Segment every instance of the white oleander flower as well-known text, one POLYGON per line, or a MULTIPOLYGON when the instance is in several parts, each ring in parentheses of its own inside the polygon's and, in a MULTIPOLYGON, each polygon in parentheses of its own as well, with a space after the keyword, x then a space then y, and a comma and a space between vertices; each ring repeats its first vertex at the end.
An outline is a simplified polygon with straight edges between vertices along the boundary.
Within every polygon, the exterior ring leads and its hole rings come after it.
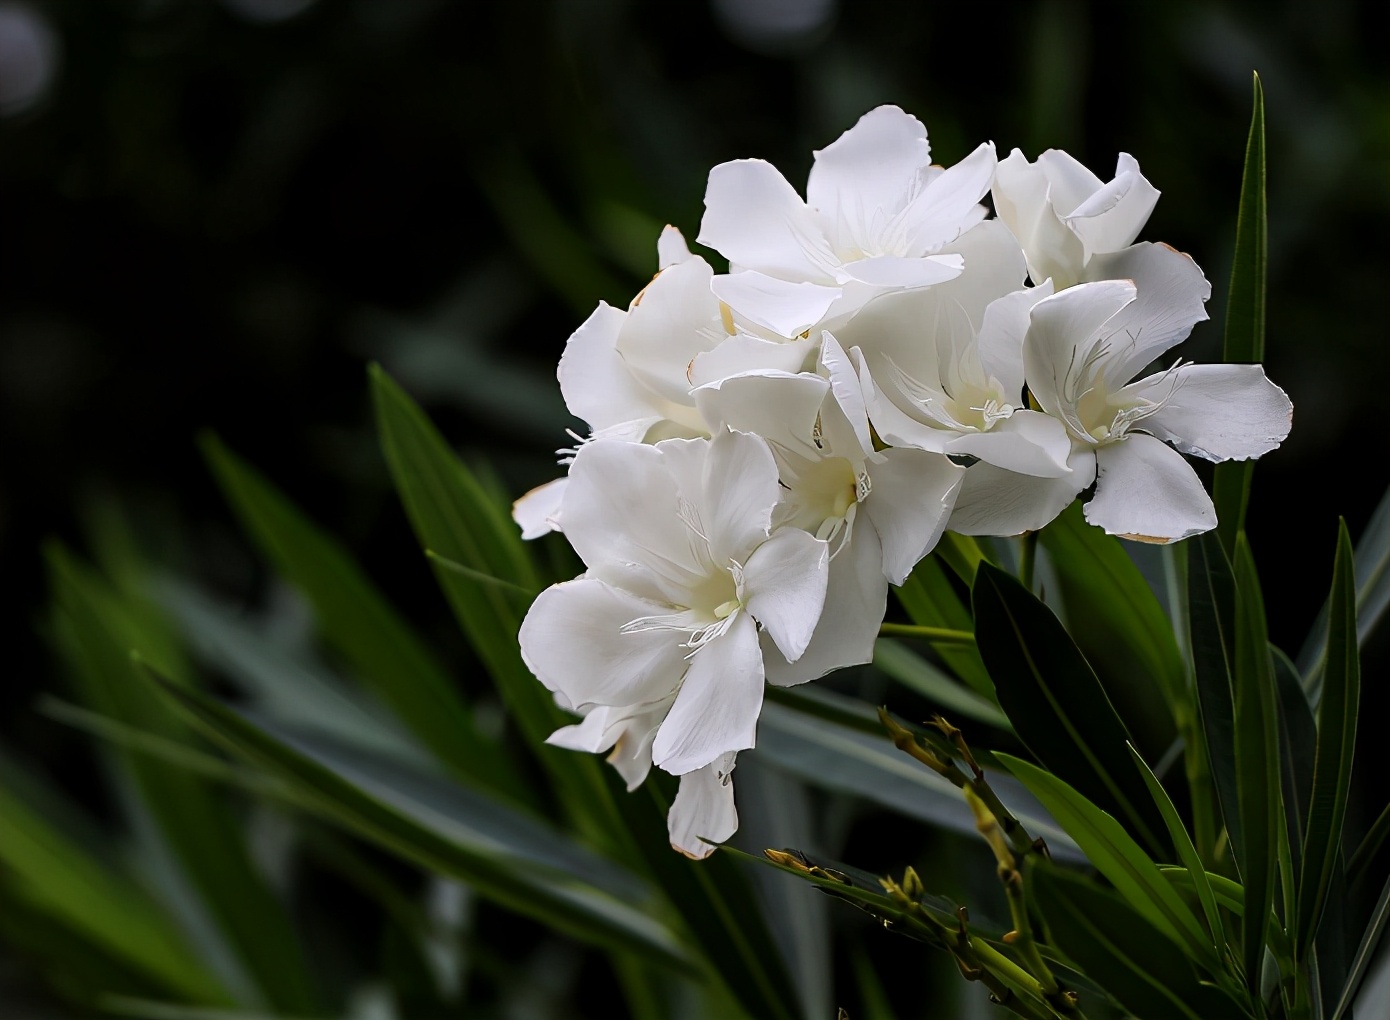
MULTIPOLYGON (((1193 469, 1178 451, 1216 461, 1257 458, 1277 447, 1290 431, 1292 406, 1285 393, 1267 379, 1260 365, 1174 365, 1170 369, 1130 382, 1138 371, 1185 336, 1195 321, 1189 309, 1200 306, 1210 289, 1198 272, 1143 281, 1113 280, 1082 283, 1035 305, 1024 346, 1026 376, 1031 393, 1044 410, 1064 423, 1071 440, 1072 474, 1055 479, 1028 478, 979 463, 968 470, 950 527, 967 533, 1013 534, 1042 527, 1095 480, 1095 493, 1084 509, 1085 519, 1109 533, 1140 541, 1170 542, 1208 531, 1217 524, 1214 506, 1193 469)), ((1165 256, 1156 263, 1169 270, 1176 264, 1165 256)))
POLYGON ((1092 265, 1096 256, 1119 252, 1133 243, 1154 209, 1159 193, 1141 173, 1137 162, 1128 153, 1120 153, 1114 178, 1106 183, 1064 151, 1048 149, 1032 164, 1017 148, 999 162, 992 191, 997 217, 1013 231, 1023 249, 1033 281, 1039 283, 1050 278, 1058 292, 1081 281, 1117 278, 1102 264, 1092 265))
POLYGON ((768 681, 783 686, 810 681, 837 668, 869 662, 885 610, 888 583, 902 584, 917 562, 935 546, 945 528, 964 471, 943 456, 910 449, 874 450, 860 387, 848 359, 831 333, 823 334, 818 373, 748 372, 695 390, 696 399, 708 420, 763 436, 776 460, 784 496, 773 521, 779 526, 799 528, 829 542, 832 551, 824 614, 808 648, 799 660, 790 663, 763 639, 768 681))
MULTIPOLYGON (((555 742, 593 750, 615 749, 611 759, 631 785, 641 781, 651 763, 680 777, 713 766, 722 789, 736 752, 753 746, 765 679, 760 629, 789 663, 800 658, 809 644, 824 603, 829 556, 827 543, 799 529, 772 527, 780 492, 775 462, 766 444, 754 435, 724 431, 711 440, 669 440, 653 445, 598 440, 582 446, 572 466, 562 510, 566 536, 588 568, 580 578, 547 588, 532 604, 519 633, 523 660, 563 706, 585 715, 585 721, 554 734, 555 742)), ((695 778, 681 805, 707 812, 724 803, 706 775, 695 778)), ((690 832, 683 814, 671 817, 672 834, 718 837, 716 829, 690 832)), ((709 853, 709 846, 683 837, 677 848, 696 857, 709 853)))
POLYGON ((958 278, 925 290, 882 296, 870 304, 836 335, 856 362, 869 417, 879 437, 886 444, 953 456, 976 458, 1012 471, 1050 477, 1066 474, 1070 441, 1062 423, 1024 404, 1023 340, 1033 305, 1052 293, 1051 284, 1021 290, 1025 268, 1017 243, 1004 225, 989 220, 966 233, 956 246, 965 256, 966 268, 958 278))
POLYGON ((714 292, 738 313, 785 337, 839 325, 877 294, 934 285, 960 273, 961 256, 943 250, 963 232, 983 219, 986 210, 979 204, 991 184, 996 160, 993 143, 985 143, 949 170, 931 165, 926 131, 921 122, 894 106, 871 110, 831 145, 815 153, 805 201, 771 164, 754 158, 716 165, 709 176, 699 242, 717 250, 731 261, 731 274, 714 278, 714 292))
MULTIPOLYGON (((750 323, 738 321, 711 291, 712 270, 704 259, 690 253, 680 232, 668 225, 658 240, 659 272, 624 311, 602 302, 568 340, 556 373, 568 409, 590 427, 590 437, 652 443, 665 439, 707 437, 711 434, 689 393, 695 386, 744 370, 764 367, 797 372, 813 353, 810 340, 777 336, 750 323)), ((562 477, 530 491, 514 503, 513 516, 527 540, 560 528, 560 507, 566 482, 562 477)))

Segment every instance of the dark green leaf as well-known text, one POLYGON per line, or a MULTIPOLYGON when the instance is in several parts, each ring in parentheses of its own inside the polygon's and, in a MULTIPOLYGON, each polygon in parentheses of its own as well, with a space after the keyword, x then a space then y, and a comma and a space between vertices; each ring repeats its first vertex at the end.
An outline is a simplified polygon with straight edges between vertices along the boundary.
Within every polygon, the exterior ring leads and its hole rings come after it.
MULTIPOLYGON (((1243 533, 1237 536, 1233 568, 1236 587, 1234 697, 1234 746, 1241 832, 1246 842, 1237 848, 1249 917, 1264 917, 1273 902, 1279 841, 1283 838, 1278 743, 1278 703, 1261 590, 1248 544, 1243 533)), ((1242 934, 1242 963, 1251 994, 1259 994, 1266 939, 1262 926, 1247 923, 1242 934)))
MULTIPOLYGON (((894 591, 913 623, 917 625, 967 631, 974 629, 969 607, 959 595, 936 557, 932 556, 919 562, 902 586, 894 591)), ((932 646, 945 665, 979 695, 990 701, 995 701, 993 684, 975 646, 941 643, 932 646)))
MULTIPOLYGON (((42 951, 38 936, 48 932, 56 937, 42 940, 64 959, 86 946, 154 982, 169 993, 207 1004, 231 1004, 228 992, 190 948, 189 938, 138 883, 121 875, 98 855, 112 842, 102 833, 71 834, 45 816, 61 803, 61 796, 8 761, 0 761, 0 912, 25 910, 46 921, 43 931, 29 932, 21 941, 33 951, 42 951)), ((65 979, 73 975, 64 964, 65 979)))
POLYGON ((1133 769, 1127 749, 1130 736, 1092 670, 1056 616, 1014 577, 986 563, 980 565, 973 591, 976 639, 1002 704, 1020 738, 1041 762, 1091 800, 1123 820, 1146 846, 1161 856, 1169 849, 1163 837, 1167 830, 1141 779, 1133 769))
MULTIPOLYGON (((1236 244, 1228 293, 1223 357, 1227 363, 1258 363, 1264 358, 1267 264, 1268 260, 1264 102, 1260 80, 1257 74, 1253 76, 1253 110, 1246 150, 1238 217, 1236 244)), ((1237 534, 1243 529, 1254 460, 1221 463, 1215 470, 1213 500, 1216 508, 1220 541, 1228 554, 1233 554, 1237 534)))
POLYGON ((1317 737, 1317 728, 1302 682, 1292 661, 1276 646, 1271 646, 1276 689, 1279 701, 1279 740, 1281 764, 1281 788, 1291 843, 1291 859, 1296 870, 1299 866, 1313 782, 1313 771, 1317 737))
MULTIPOLYGON (((240 998, 261 999, 286 1012, 313 1012, 316 1001, 301 946, 286 911, 252 863, 232 804, 203 778, 114 746, 111 754, 120 773, 129 779, 155 824, 153 829, 197 896, 189 904, 206 915, 207 929, 225 942, 220 950, 231 953, 254 985, 232 990, 240 998)), ((164 671, 185 677, 188 671, 167 626, 150 605, 116 597, 105 584, 60 547, 48 552, 56 604, 54 631, 79 680, 84 701, 97 712, 132 727, 178 742, 191 739, 186 726, 140 677, 130 658, 132 649, 152 657, 164 671)))
POLYGON ((1143 704, 1148 692, 1160 692, 1175 719, 1188 712, 1185 668, 1171 623, 1150 586, 1119 540, 1086 522, 1078 500, 1040 532, 1040 542, 1049 554, 1069 620, 1086 625, 1073 627, 1073 636, 1086 658, 1094 667, 1111 693, 1143 704))
POLYGON ((1240 852, 1244 845, 1240 822, 1236 774, 1233 695, 1235 656, 1235 584, 1230 564, 1218 538, 1210 532, 1188 541, 1188 606, 1193 670, 1206 752, 1218 803, 1238 868, 1242 862, 1240 852))
POLYGON ((1349 974, 1335 1007, 1329 1015, 1328 1020, 1338 1020, 1347 1013, 1360 989, 1376 951, 1380 945, 1385 928, 1390 919, 1390 880, 1386 880, 1349 969, 1349 974))
POLYGON ((1312 943, 1321 919, 1335 864, 1340 858, 1354 752, 1360 693, 1359 647, 1357 642, 1353 551, 1344 519, 1339 525, 1338 542, 1329 607, 1329 634, 1321 700, 1318 707, 1316 756, 1299 888, 1295 945, 1300 958, 1312 943))
POLYGON ((995 757, 1018 778, 1077 843, 1093 865, 1105 876, 1128 903, 1166 936, 1185 948, 1190 957, 1203 961, 1213 974, 1222 970, 1206 930, 1158 868, 1115 819, 1090 802, 1060 778, 1029 763, 998 752, 995 757))
POLYGON ((1182 1018, 1186 1020, 1236 1020, 1247 1015, 1235 1001, 1203 980, 1182 947, 1148 917, 1115 894, 1061 868, 1039 867, 1032 872, 1032 894, 1055 945, 1128 1011, 1142 1018, 1182 1018))
POLYGON ((653 961, 680 968, 689 966, 671 931, 650 916, 650 896, 612 865, 592 857, 559 833, 481 793, 405 772, 401 766, 369 761, 359 752, 344 754, 322 740, 297 739, 294 745, 202 694, 178 688, 147 673, 146 684, 156 685, 192 724, 242 758, 282 780, 298 803, 356 834, 430 870, 468 883, 484 896, 590 944, 636 952, 653 961))
POLYGON ((472 780, 524 801, 523 788, 496 742, 483 736, 474 725, 471 714, 450 678, 403 619, 385 601, 342 546, 319 529, 281 493, 212 435, 203 439, 203 451, 223 491, 247 531, 280 573, 310 601, 322 636, 344 657, 358 680, 384 702, 444 762, 472 780))

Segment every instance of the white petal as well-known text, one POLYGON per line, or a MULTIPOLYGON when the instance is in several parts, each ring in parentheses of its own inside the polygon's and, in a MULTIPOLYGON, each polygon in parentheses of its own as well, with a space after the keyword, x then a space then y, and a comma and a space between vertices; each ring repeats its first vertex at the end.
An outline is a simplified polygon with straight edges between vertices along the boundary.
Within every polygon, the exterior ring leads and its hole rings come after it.
POLYGON ((605 580, 656 601, 680 602, 686 589, 705 575, 705 567, 691 554, 689 529, 679 516, 680 502, 676 483, 659 447, 600 440, 583 445, 573 461, 561 511, 568 539, 589 570, 605 580))
MULTIPOLYGON (((882 542, 884 575, 892 584, 901 585, 916 564, 933 549, 945 528, 966 471, 943 456, 914 450, 890 449, 883 452, 883 462, 872 468, 872 491, 859 509, 869 517, 882 542)), ((856 524, 855 542, 859 539, 858 530, 862 525, 856 524)))
POLYGON ((765 540, 770 530, 772 510, 780 498, 780 488, 775 460, 765 442, 757 436, 741 432, 723 432, 710 442, 704 473, 704 498, 699 510, 714 563, 725 566, 731 558, 742 563, 753 548, 765 540))
POLYGON ((630 705, 657 700, 673 691, 686 667, 678 633, 655 630, 621 633, 623 627, 635 619, 670 613, 670 607, 645 600, 595 579, 583 578, 552 586, 538 596, 525 617, 519 632, 521 654, 528 667, 547 688, 560 694, 579 711, 590 705, 630 705))
POLYGON ((1049 191, 1049 201, 1058 214, 1064 218, 1070 215, 1093 195, 1104 187, 1103 183, 1094 173, 1064 150, 1050 149, 1043 152, 1037 160, 1037 165, 1047 179, 1049 191))
POLYGON ((785 528, 755 549, 743 567, 747 610, 771 637, 784 657, 793 662, 804 652, 820 617, 825 599, 829 558, 828 544, 799 529, 785 528))
POLYGON ((992 301, 984 310, 976 341, 980 364, 986 374, 998 380, 1007 395, 1016 400, 1020 398, 1024 382, 1023 355, 1023 343, 1030 321, 1031 310, 1041 300, 1054 294, 1052 283, 1048 280, 1035 287, 1019 290, 992 301))
POLYGON ((551 532, 562 530, 559 517, 561 504, 568 481, 567 475, 531 489, 512 504, 512 518, 522 530, 522 538, 529 540, 551 532))
POLYGON ((585 421, 594 432, 628 421, 662 415, 654 396, 634 379, 617 351, 617 338, 628 313, 601 302, 594 312, 569 338, 559 363, 557 375, 566 404, 571 413, 585 421))
POLYGON ((1140 173, 1137 161, 1123 152, 1119 158, 1115 177, 1077 206, 1063 219, 1081 240, 1088 258, 1098 253, 1117 252, 1133 242, 1147 221, 1159 197, 1159 191, 1140 173))
POLYGON ((661 724, 653 745, 654 763, 671 774, 682 775, 709 764, 725 753, 753 747, 763 695, 764 670, 756 624, 748 614, 740 611, 728 630, 699 649, 691 658, 685 679, 665 721, 661 724))
POLYGON ((722 425, 742 432, 752 433, 813 459, 821 456, 812 441, 815 426, 831 384, 826 380, 810 373, 750 372, 699 388, 693 393, 698 407, 713 429, 722 425))
POLYGON ((580 724, 564 727, 552 733, 546 743, 579 751, 600 752, 611 750, 607 760, 623 778, 629 791, 636 789, 644 779, 651 766, 651 746, 656 730, 669 708, 675 694, 658 702, 632 706, 598 706, 591 709, 580 724))
POLYGON ((993 142, 980 145, 960 162, 933 177, 928 185, 904 213, 902 227, 910 239, 906 250, 901 254, 912 255, 925 254, 953 241, 983 218, 983 208, 978 204, 990 189, 996 168, 997 158, 993 142))
POLYGON ((1211 286, 1191 257, 1166 245, 1145 242, 1115 253, 1098 255, 1088 264, 1084 274, 1086 280, 1130 279, 1136 287, 1136 300, 1119 314, 1108 329, 1116 333, 1115 352, 1107 361, 1105 376, 1109 389, 1118 389, 1153 360, 1186 337, 1196 323, 1208 318, 1204 303, 1211 295, 1211 286))
POLYGON ((1068 461, 1073 473, 1057 478, 1043 478, 1013 473, 981 461, 967 469, 948 528, 961 534, 1007 536, 1039 530, 1061 513, 1095 478, 1096 458, 1091 448, 1076 448, 1068 461))
POLYGON ((1111 321, 1128 305, 1135 301, 1135 285, 1127 280, 1108 280, 1074 286, 1041 301, 1033 308, 1024 346, 1025 375, 1031 392, 1042 408, 1050 414, 1061 417, 1074 412, 1076 396, 1066 384, 1069 374, 1075 374, 1102 335, 1102 328, 1108 336, 1113 326, 1111 321))
POLYGON ((719 843, 728 840, 737 829, 738 822, 731 776, 733 765, 731 756, 727 766, 721 761, 682 776, 677 794, 668 813, 668 832, 672 847, 692 859, 704 859, 717 847, 701 840, 702 836, 719 843))
POLYGON ((1096 451, 1099 470, 1095 495, 1083 510, 1086 520, 1112 534, 1139 541, 1163 543, 1186 538, 1216 527, 1215 508, 1197 476, 1185 459, 1158 439, 1142 434, 1133 434, 1121 441, 1103 446, 1096 451))
POLYGON ((628 370, 646 387, 675 404, 690 404, 688 367, 695 357, 713 347, 725 336, 718 299, 711 293, 710 284, 713 272, 703 258, 693 257, 659 273, 634 300, 617 338, 616 347, 628 370))
POLYGON ((1036 285, 1051 277, 1057 288, 1062 289, 1076 283, 1084 263, 1084 250, 1078 238, 1061 220, 1048 198, 1050 185, 1043 169, 1027 160, 1019 150, 1014 149, 1009 156, 998 164, 992 191, 997 216, 1016 237, 1027 259, 1028 272, 1036 285))
POLYGON ((883 289, 917 289, 939 284, 959 276, 964 266, 964 260, 958 254, 942 254, 920 257, 903 257, 887 255, 847 262, 842 269, 850 278, 883 289))
POLYGON ((696 357, 689 368, 689 379, 693 387, 700 387, 740 374, 766 371, 796 374, 805 370, 817 342, 809 338, 779 342, 740 333, 731 336, 713 349, 696 357))
POLYGON ((697 241, 721 252, 733 265, 787 279, 833 282, 828 271, 839 262, 830 249, 818 220, 774 166, 762 160, 746 159, 719 164, 710 171, 705 198, 705 211, 697 241))
POLYGON ((682 233, 675 226, 667 225, 659 236, 657 249, 658 253, 658 270, 663 270, 669 267, 688 260, 692 257, 682 233))
POLYGON ((883 224, 906 207, 922 188, 924 173, 931 161, 926 129, 918 119, 893 106, 882 106, 863 115, 856 124, 828 147, 816 152, 807 187, 807 202, 830 228, 844 248, 874 237, 874 226, 883 224))
MULTIPOLYGON (((852 429, 863 456, 871 456, 874 452, 867 411, 863 390, 851 360, 833 335, 827 332, 822 337, 820 364, 829 380, 834 398, 852 429)), ((847 456, 848 451, 836 451, 847 456)))
POLYGON ((803 281, 795 282, 783 280, 752 269, 714 277, 711 285, 714 295, 728 305, 735 314, 781 337, 797 337, 823 321, 836 300, 842 296, 841 287, 803 281))
POLYGON ((884 575, 880 541, 873 527, 864 522, 855 526, 849 545, 840 549, 830 563, 824 609, 808 646, 794 664, 787 662, 768 635, 763 634, 764 661, 768 682, 778 686, 790 686, 813 680, 839 668, 871 662, 879 627, 885 615, 888 583, 884 575))
POLYGON ((996 423, 990 431, 958 434, 944 447, 944 452, 954 455, 970 455, 1009 471, 1050 478, 1068 474, 1067 462, 1071 452, 1072 441, 1061 421, 1048 415, 1024 409, 996 423))
POLYGON ((1293 407, 1285 392, 1267 379, 1262 366, 1237 364, 1186 365, 1171 373, 1156 375, 1125 388, 1148 394, 1152 400, 1163 397, 1172 389, 1173 395, 1159 411, 1138 426, 1175 446, 1183 452, 1214 461, 1254 459, 1278 447, 1290 432, 1293 407))

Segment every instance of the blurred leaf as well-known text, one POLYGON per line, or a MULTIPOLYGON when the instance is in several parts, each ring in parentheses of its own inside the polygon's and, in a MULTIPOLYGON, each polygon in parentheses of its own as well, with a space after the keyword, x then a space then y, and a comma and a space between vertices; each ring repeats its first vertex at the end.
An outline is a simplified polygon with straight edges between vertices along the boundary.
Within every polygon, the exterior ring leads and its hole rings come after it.
POLYGON ((896 1016, 886 991, 869 955, 861 944, 856 943, 851 958, 860 1007, 852 1014, 855 1020, 895 1020, 896 1016))
POLYGON ((155 684, 191 723, 241 757, 286 782, 299 803, 352 832, 427 869, 467 882, 484 896, 590 944, 633 951, 662 964, 684 969, 688 964, 672 933, 647 913, 639 885, 630 883, 615 866, 594 858, 559 833, 485 795, 423 777, 412 777, 399 765, 369 762, 359 753, 334 752, 325 741, 298 739, 295 746, 204 695, 176 687, 148 672, 146 684, 155 684), (623 898, 595 881, 617 886, 628 895, 623 898))
POLYGON ((1349 861, 1347 867, 1348 884, 1355 886, 1366 876, 1368 869, 1378 856, 1390 833, 1390 805, 1387 805, 1378 816, 1364 837, 1349 861))
POLYGON ((1117 683, 1139 692, 1150 689, 1161 691, 1174 717, 1180 719, 1187 710, 1185 667, 1171 623, 1142 573, 1126 552, 1120 540, 1085 522, 1080 501, 1076 501, 1038 534, 1040 542, 1049 553, 1069 619, 1076 623, 1073 636, 1085 657, 1106 680, 1107 689, 1114 690, 1117 683))
POLYGON ((880 638, 875 646, 873 663, 877 668, 902 685, 930 700, 946 713, 970 719, 1009 732, 1012 728, 1007 716, 996 704, 948 677, 937 668, 900 642, 889 638, 880 638))
POLYGON ((1190 958, 1165 928, 1154 924, 1152 917, 1113 893, 1080 876, 1055 867, 1037 867, 1032 873, 1032 893, 1055 945, 1134 1016, 1214 1020, 1245 1018, 1246 1013, 1235 1001, 1201 979, 1190 958))
POLYGON ((1386 925, 1390 918, 1390 880, 1386 881, 1352 961, 1347 979, 1336 1005, 1329 1015, 1327 1020, 1338 1020, 1347 1013, 1361 987, 1372 958, 1381 942, 1386 925))
MULTIPOLYGON (((1357 636, 1359 645, 1364 645, 1390 603, 1390 488, 1379 503, 1356 546, 1355 563, 1357 636)), ((1298 664, 1312 698, 1319 697, 1327 648, 1329 606, 1325 602, 1299 655, 1298 664)))
POLYGON ((523 803, 529 798, 498 744, 479 732, 450 678, 411 629, 381 596, 341 545, 325 534, 258 473, 229 450, 213 435, 202 440, 203 452, 224 493, 246 529, 282 575, 310 601, 323 638, 344 656, 358 680, 376 694, 437 756, 463 775, 523 803))
POLYGON ((1156 805, 1162 813, 1171 840, 1178 853, 1178 857, 1190 876, 1210 932, 1213 946, 1218 958, 1222 957, 1226 938, 1217 901, 1200 858, 1188 832, 1166 791, 1135 748, 1131 744, 1129 749, 1136 767, 1150 791, 1156 805))
MULTIPOLYGON (((157 826, 158 833, 198 896, 191 902, 210 917, 230 953, 252 979, 267 1002, 284 1011, 313 1012, 316 1000, 301 947, 287 912, 254 867, 242 837, 241 825, 228 803, 201 778, 118 748, 113 756, 157 826)), ((118 597, 60 546, 47 550, 55 598, 55 633, 72 663, 85 700, 94 710, 124 724, 178 742, 190 739, 186 727, 139 677, 129 657, 133 648, 151 656, 166 670, 186 672, 168 633, 148 607, 118 597)))
POLYGON ((1233 698, 1235 654, 1235 584, 1230 564, 1218 538, 1209 532, 1185 542, 1188 550, 1188 602, 1192 663, 1206 751, 1220 810, 1238 868, 1241 864, 1240 852, 1244 845, 1237 792, 1233 698))
MULTIPOLYGON (((1243 532, 1237 535, 1233 568, 1236 588, 1234 682, 1234 746, 1240 826, 1245 842, 1236 848, 1249 915, 1263 918, 1273 903, 1278 845, 1281 840, 1281 819, 1278 703, 1261 592, 1249 546, 1243 532)), ((1244 929, 1242 961, 1248 986, 1254 995, 1259 995, 1266 936, 1261 926, 1247 924, 1244 929)))
MULTIPOLYGON (((1092 864, 1113 884, 1118 892, 1155 927, 1184 948, 1191 958, 1203 961, 1212 973, 1221 973, 1221 966, 1213 951, 1209 937, 1195 916, 1148 856, 1115 819, 1091 803, 1061 779, 1029 763, 998 752, 995 757, 1019 779, 1078 844, 1092 864)), ((1092 974, 1096 980, 1104 980, 1100 975, 1092 974)))
MULTIPOLYGON (((1268 257, 1265 137, 1263 93, 1259 75, 1253 75, 1253 112, 1247 143, 1237 225, 1237 236, 1227 300, 1223 359, 1228 363, 1259 363, 1264 359, 1267 267, 1268 257)), ((1222 547, 1233 556, 1237 535, 1243 530, 1254 460, 1219 463, 1214 472, 1213 497, 1222 547)))
MULTIPOLYGON (((897 750, 885 735, 872 736, 792 709, 781 703, 765 703, 759 726, 757 753, 764 760, 816 786, 859 796, 910 817, 963 834, 977 835, 976 824, 960 790, 944 778, 897 750)), ((1008 776, 991 777, 991 783, 1033 837, 1043 836, 1053 854, 1060 859, 1080 860, 1080 850, 1069 836, 1052 821, 1017 804, 1022 789, 1013 788, 1008 776)))
POLYGON ((1056 616, 1012 575, 983 563, 976 577, 973 598, 977 644, 993 679, 1001 703, 1019 736, 1037 758, 1090 801, 1112 809, 1156 853, 1165 853, 1164 824, 1126 751, 1130 736, 1092 670, 1056 616))
MULTIPOLYGON (((27 933, 23 941, 34 952, 47 948, 66 957, 84 955, 84 943, 174 994, 207 1004, 229 1004, 231 1000, 220 982, 191 950, 187 936, 141 886, 117 873, 91 851, 112 846, 109 838, 94 832, 79 840, 45 817, 63 798, 12 763, 0 758, 0 898, 0 911, 8 914, 17 900, 53 926, 27 933)), ((70 979, 87 968, 78 963, 70 972, 64 964, 64 976, 70 979)))
POLYGON ((1322 693, 1318 708, 1316 753, 1304 851, 1299 881, 1295 946, 1298 959, 1303 957, 1311 944, 1320 924, 1335 865, 1340 859, 1354 753, 1360 697, 1359 649, 1357 640, 1353 552, 1344 519, 1339 524, 1338 542, 1329 607, 1329 635, 1322 693))
MULTIPOLYGON (((969 607, 955 590, 936 557, 932 556, 919 562, 902 586, 894 591, 913 623, 922 626, 933 626, 965 631, 973 631, 973 622, 969 607)), ((983 698, 990 701, 996 700, 992 681, 975 647, 942 643, 933 645, 933 649, 946 666, 983 698)))

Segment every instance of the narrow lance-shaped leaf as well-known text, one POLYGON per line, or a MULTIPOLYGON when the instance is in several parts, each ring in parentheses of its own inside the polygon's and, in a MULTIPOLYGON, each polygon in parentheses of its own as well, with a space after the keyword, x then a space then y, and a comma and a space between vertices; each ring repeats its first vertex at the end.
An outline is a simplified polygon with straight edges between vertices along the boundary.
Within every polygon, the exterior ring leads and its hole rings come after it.
MULTIPOLYGON (((1261 592, 1249 546, 1243 534, 1237 537, 1234 567, 1236 594, 1234 697, 1234 743, 1240 824, 1245 840, 1241 857, 1242 877, 1248 918, 1263 918, 1273 902, 1279 841, 1282 830, 1278 746, 1278 703, 1261 592)), ((1247 982, 1253 994, 1259 994, 1265 947, 1264 926, 1247 922, 1242 933, 1242 959, 1247 982)))
MULTIPOLYGON (((915 624, 968 631, 973 627, 969 607, 964 603, 935 555, 923 560, 917 565, 901 587, 894 589, 899 601, 915 624)), ((976 648, 966 645, 934 644, 933 648, 944 664, 979 695, 990 701, 996 700, 992 682, 976 648)))
POLYGON ((1011 575, 984 562, 979 567, 973 592, 977 642, 994 682, 1001 703, 1020 738, 1047 767, 1093 802, 1113 811, 1153 852, 1164 855, 1166 827, 1139 775, 1133 769, 1127 748, 1130 736, 1092 670, 1054 613, 1011 575))
MULTIPOLYGON (((1265 339, 1266 282, 1268 256, 1264 100, 1259 74, 1253 75, 1253 112, 1247 143, 1237 225, 1237 237, 1227 302, 1223 359, 1229 363, 1257 363, 1263 360, 1265 339)), ((1237 535, 1243 528, 1254 462, 1249 460, 1223 462, 1215 469, 1213 499, 1217 514, 1219 538, 1228 554, 1233 554, 1237 535)))
POLYGON ((1295 666, 1277 646, 1271 645, 1274 678, 1279 704, 1279 735, 1281 788, 1290 843, 1290 858, 1294 875, 1299 869, 1312 789, 1315 752, 1317 741, 1316 723, 1295 666))
POLYGON ((1107 814, 1058 777, 1027 762, 996 751, 995 758, 1019 779, 1076 841, 1094 866, 1107 878, 1125 900, 1163 934, 1186 949, 1188 955, 1202 962, 1211 974, 1220 974, 1222 967, 1200 922, 1153 862, 1115 819, 1107 814))
MULTIPOLYGON (((1233 695, 1235 651, 1235 584, 1229 561, 1216 537, 1209 532, 1185 543, 1188 550, 1188 603, 1192 664, 1206 752, 1217 798, 1237 868, 1241 867, 1245 843, 1241 829, 1236 774, 1233 695)), ((1210 870, 1215 862, 1207 861, 1210 870)))
POLYGON ((246 529, 284 577, 310 601, 324 639, 345 657, 358 680, 380 697, 441 760, 472 780, 523 800, 522 787, 497 743, 479 732, 452 681, 408 625, 380 595, 342 546, 315 526, 297 507, 215 437, 205 436, 202 443, 205 456, 229 502, 246 529))
POLYGON ((1318 709, 1318 733, 1312 792, 1300 879, 1295 945, 1300 957, 1306 952, 1316 934, 1330 886, 1334 867, 1340 856, 1353 760, 1360 693, 1359 651, 1357 642, 1353 551, 1344 519, 1339 522, 1338 544, 1329 607, 1329 631, 1322 697, 1318 709))

